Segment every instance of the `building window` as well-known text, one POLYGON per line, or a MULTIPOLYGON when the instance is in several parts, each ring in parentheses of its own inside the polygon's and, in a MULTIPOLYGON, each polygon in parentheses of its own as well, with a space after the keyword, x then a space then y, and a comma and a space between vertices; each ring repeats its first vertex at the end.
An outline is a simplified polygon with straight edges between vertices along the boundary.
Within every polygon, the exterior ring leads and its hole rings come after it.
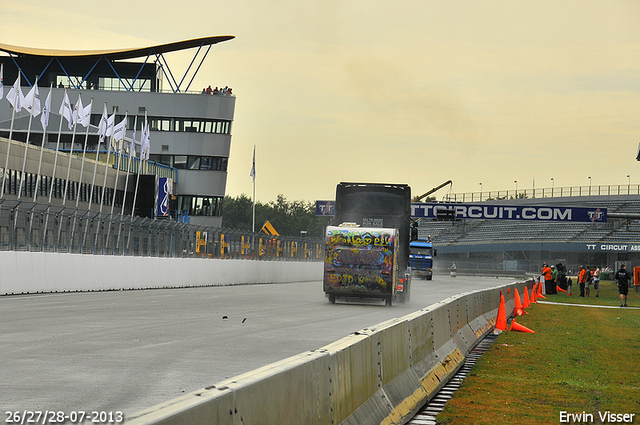
POLYGON ((180 209, 179 214, 186 212, 191 216, 220 216, 221 212, 222 197, 193 196, 187 195, 180 195, 178 203, 180 209))
POLYGON ((179 169, 187 169, 187 156, 185 155, 177 155, 172 158, 174 158, 173 163, 173 167, 179 169))

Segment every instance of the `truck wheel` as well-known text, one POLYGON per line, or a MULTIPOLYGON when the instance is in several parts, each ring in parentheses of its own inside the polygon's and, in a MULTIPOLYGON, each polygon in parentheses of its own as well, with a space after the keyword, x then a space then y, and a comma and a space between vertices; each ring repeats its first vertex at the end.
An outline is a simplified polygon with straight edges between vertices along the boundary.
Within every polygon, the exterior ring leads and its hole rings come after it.
POLYGON ((328 298, 330 303, 333 304, 335 304, 336 298, 337 297, 333 294, 329 294, 328 298))
POLYGON ((392 296, 390 296, 385 299, 385 305, 388 306, 392 306, 392 296))
POLYGON ((430 281, 432 280, 432 275, 428 276, 425 278, 430 281))

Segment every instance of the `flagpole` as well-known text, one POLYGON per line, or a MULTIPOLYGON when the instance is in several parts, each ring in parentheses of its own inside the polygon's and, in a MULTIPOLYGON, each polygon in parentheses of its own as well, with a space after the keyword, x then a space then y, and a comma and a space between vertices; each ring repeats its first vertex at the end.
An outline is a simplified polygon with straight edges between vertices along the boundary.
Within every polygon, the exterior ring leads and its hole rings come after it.
POLYGON ((253 183, 253 199, 252 220, 252 232, 255 233, 255 212, 256 204, 255 187, 256 189, 255 180, 255 146, 254 144, 253 161, 252 171, 253 183))
MULTIPOLYGON (((60 113, 60 121, 57 140, 52 173, 52 179, 48 199, 48 209, 51 207, 52 195, 55 185, 55 179, 59 149, 61 138, 61 133, 64 117, 63 113, 60 113)), ((44 232, 43 237, 43 247, 47 246, 46 245, 46 238, 48 231, 47 232, 48 227, 49 215, 48 213, 45 220, 44 232)), ((61 108, 62 109, 64 108, 64 104, 67 99, 67 90, 65 87, 63 101, 61 108)))
POLYGON ((134 122, 134 128, 132 137, 132 141, 130 145, 129 154, 129 159, 127 167, 127 178, 125 182, 124 194, 124 198, 121 210, 121 215, 124 215, 125 204, 126 198, 126 194, 128 187, 128 183, 129 179, 128 176, 130 172, 131 166, 132 161, 135 156, 135 137, 137 122, 137 115, 135 115, 134 122))
MULTIPOLYGON (((97 169, 100 153, 100 147, 101 143, 104 138, 104 133, 99 134, 99 138, 97 146, 96 155, 96 159, 94 165, 94 169, 91 188, 91 192, 89 202, 89 210, 91 209, 93 198, 93 194, 97 169)), ((107 124, 102 122, 105 120, 106 114, 106 103, 105 101, 101 122, 99 126, 98 133, 102 130, 104 132, 107 124)))
MULTIPOLYGON (((79 206, 80 194, 82 189, 82 185, 86 155, 88 140, 89 131, 90 125, 90 121, 86 127, 85 137, 83 149, 83 153, 81 163, 81 167, 79 177, 79 189, 77 194, 76 192, 76 202, 75 206, 77 210, 79 206)), ((82 121, 85 117, 84 108, 81 101, 81 97, 80 96, 76 106, 76 121, 80 121, 82 125, 84 125, 82 121), (80 113, 83 113, 81 118, 80 113)), ((75 228, 77 220, 77 215, 74 215, 74 220, 72 228, 70 243, 72 247, 75 234, 75 228)), ((90 120, 93 101, 93 97, 92 96, 89 107, 89 112, 88 116, 90 120)), ((80 249, 81 254, 84 246, 84 237, 83 239, 83 244, 80 249)))
MULTIPOLYGON (((103 185, 100 202, 99 212, 101 215, 103 206, 106 189, 106 184, 108 172, 110 155, 113 142, 114 138, 113 137, 113 132, 115 124, 115 120, 117 112, 117 107, 114 107, 113 117, 114 119, 111 129, 111 133, 109 142, 107 145, 107 156, 105 164, 105 170, 104 174, 103 185)), ((94 248, 97 247, 98 242, 99 232, 96 231, 96 235, 94 244, 94 248)), ((99 220, 102 220, 100 216, 99 220)))
MULTIPOLYGON (((65 186, 63 197, 63 206, 66 205, 66 201, 68 190, 69 185, 70 171, 74 147, 76 132, 77 125, 77 121, 76 117, 72 115, 73 125, 73 130, 71 144, 69 153, 69 157, 66 177, 65 186)), ((80 99, 80 93, 79 96, 80 99)))
MULTIPOLYGON (((90 126, 90 122, 86 127, 85 139, 84 143, 80 174, 80 185, 82 185, 83 175, 86 155, 88 140, 90 126)), ((89 118, 91 114, 93 101, 94 100, 92 96, 90 103, 89 114, 89 118)), ((80 196, 76 196, 76 208, 78 207, 79 203, 80 196)), ((83 112, 83 118, 84 116, 84 110, 83 112)), ((80 106, 82 106, 81 104, 80 102, 80 106)))
POLYGON ((119 173, 121 164, 122 153, 122 149, 124 146, 124 141, 126 134, 126 122, 128 115, 128 109, 125 112, 125 125, 123 131, 123 136, 121 141, 117 141, 118 147, 118 156, 116 168, 116 176, 114 186, 114 191, 110 213, 113 214, 115 204, 116 196, 117 185, 119 177, 119 173))
MULTIPOLYGON (((36 190, 34 191, 34 195, 33 202, 35 203, 36 201, 41 178, 41 168, 45 142, 46 138, 46 133, 48 122, 48 114, 50 113, 50 103, 48 106, 45 100, 45 106, 46 110, 47 111, 43 110, 43 114, 47 114, 46 121, 47 119, 47 123, 45 126, 43 123, 43 135, 41 145, 37 175, 36 184, 36 190)), ((51 85, 49 94, 47 98, 50 102, 50 97, 53 86, 53 82, 51 85)))
MULTIPOLYGON (((36 75, 35 83, 29 92, 25 101, 26 108, 29 115, 29 120, 27 133, 25 141, 23 160, 23 165, 22 165, 20 182, 17 195, 17 200, 20 201, 22 194, 22 190, 24 183, 25 177, 26 161, 28 153, 30 135, 33 117, 36 112, 36 101, 37 99, 39 109, 39 98, 37 82, 38 82, 38 78, 36 75)), ((14 215, 14 228, 18 227, 17 226, 19 214, 19 205, 16 205, 14 215)), ((29 244, 30 246, 30 239, 29 244)))
MULTIPOLYGON (((129 157, 127 165, 127 169, 123 200, 121 210, 121 217, 124 217, 124 212, 126 201, 128 185, 130 171, 132 162, 135 155, 135 139, 137 123, 137 115, 136 113, 134 120, 132 139, 129 150, 129 157)), ((122 223, 120 223, 119 228, 117 240, 117 247, 119 244, 122 228, 122 223)), ((124 249, 123 254, 124 256, 124 249)))
MULTIPOLYGON (((99 211, 101 214, 103 205, 106 188, 106 183, 108 172, 110 155, 113 142, 114 138, 113 137, 113 128, 112 126, 110 140, 108 145, 106 162, 105 165, 105 170, 103 182, 103 189, 101 195, 100 207, 99 211)), ((115 118, 117 111, 117 107, 116 107, 113 114, 114 118, 114 127, 115 125, 115 118)))
POLYGON ((137 169, 136 186, 135 186, 133 202, 131 214, 131 223, 129 229, 129 235, 127 241, 127 251, 129 250, 129 246, 131 238, 131 234, 133 223, 134 218, 137 195, 139 184, 139 179, 142 165, 144 145, 143 140, 149 134, 145 135, 145 131, 148 132, 147 123, 147 113, 145 109, 145 121, 143 125, 143 130, 141 140, 141 146, 138 165, 137 169))
MULTIPOLYGON (((55 178, 59 149, 61 138, 61 134, 62 126, 64 118, 62 112, 60 115, 60 123, 58 132, 58 136, 56 146, 56 150, 54 158, 53 170, 52 175, 52 181, 50 189, 48 202, 51 204, 52 198, 52 194, 55 184, 55 178)), ((67 89, 65 88, 62 107, 64 106, 64 103, 67 98, 67 89)))
MULTIPOLYGON (((138 167, 137 172, 136 185, 134 193, 134 197, 131 217, 133 219, 135 211, 135 206, 136 202, 139 183, 139 179, 142 165, 143 165, 143 159, 144 155, 143 150, 144 148, 142 139, 141 138, 141 147, 138 167)), ((142 138, 144 138, 149 136, 147 134, 145 137, 145 129, 148 133, 147 124, 147 116, 145 110, 145 122, 143 125, 143 133, 142 138)))
MULTIPOLYGON (((25 146, 23 158, 23 163, 21 172, 21 176, 17 199, 20 200, 24 181, 25 174, 26 162, 28 152, 29 144, 30 133, 32 124, 35 100, 35 96, 37 92, 37 86, 38 78, 36 78, 33 90, 35 89, 34 96, 31 106, 31 112, 27 105, 27 110, 29 113, 29 120, 27 134, 25 142, 25 146)), ((17 213, 16 215, 16 221, 17 219, 17 213)))
MULTIPOLYGON (((77 124, 76 115, 75 117, 72 111, 71 115, 71 119, 73 122, 73 129, 71 142, 68 160, 68 164, 62 203, 63 206, 66 206, 66 201, 68 192, 70 175, 71 164, 72 160, 75 140, 77 124)), ((58 231, 58 241, 60 240, 61 232, 62 227, 64 220, 60 219, 60 223, 58 231)), ((68 252, 72 252, 72 247, 73 246, 69 245, 67 251, 68 252)), ((80 92, 79 94, 79 100, 80 98, 80 92)))
MULTIPOLYGON (((5 165, 3 171, 2 185, 0 191, 0 199, 4 198, 5 186, 6 179, 8 172, 8 163, 10 154, 10 150, 12 141, 12 135, 13 131, 15 114, 16 110, 16 106, 20 107, 19 100, 19 92, 21 92, 20 85, 20 77, 21 69, 18 69, 17 84, 17 88, 14 93, 14 98, 12 115, 10 127, 10 131, 8 140, 8 144, 6 156, 5 165)), ((14 87, 16 84, 14 82, 14 87)))
MULTIPOLYGON (((36 203, 37 197, 39 190, 41 182, 41 168, 48 123, 50 111, 50 104, 53 84, 52 82, 49 93, 45 102, 45 105, 42 111, 41 120, 43 128, 43 134, 41 144, 37 174, 35 187, 33 199, 33 202, 36 203)), ((43 241, 42 248, 44 251, 44 235, 46 235, 46 227, 44 227, 43 234, 43 241)), ((32 213, 30 220, 30 228, 32 228, 34 216, 32 213)), ((48 206, 43 212, 48 209, 48 206)), ((47 218, 48 220, 48 213, 47 218)))
MULTIPOLYGON (((128 115, 128 109, 125 112, 123 132, 122 139, 115 142, 118 144, 118 155, 116 169, 116 175, 114 185, 114 190, 110 212, 109 216, 110 222, 113 218, 113 213, 116 199, 118 178, 119 178, 121 162, 122 154, 122 149, 124 146, 124 142, 126 134, 126 122, 128 115)), ((106 247, 109 247, 111 225, 109 225, 107 236, 106 247)), ((114 128, 115 131, 115 125, 114 128)))

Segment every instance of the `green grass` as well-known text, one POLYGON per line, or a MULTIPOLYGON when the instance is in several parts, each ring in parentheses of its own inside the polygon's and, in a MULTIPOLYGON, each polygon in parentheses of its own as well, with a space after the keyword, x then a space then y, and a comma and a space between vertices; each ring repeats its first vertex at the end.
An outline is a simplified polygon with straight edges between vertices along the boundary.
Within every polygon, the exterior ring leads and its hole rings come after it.
MULTIPOLYGON (((482 356, 437 419, 439 424, 559 424, 561 411, 577 414, 584 412, 593 414, 594 420, 585 423, 601 423, 597 412, 636 413, 632 423, 640 423, 640 309, 620 308, 617 287, 614 282, 601 282, 599 298, 595 298, 593 289, 589 298, 577 297, 574 284, 574 295, 570 297, 563 293, 545 296, 549 302, 614 306, 618 308, 596 308, 536 303, 526 310, 530 313, 516 318, 517 322, 535 331, 535 334, 519 332, 504 332, 499 336, 486 354, 482 356)), ((640 293, 630 288, 628 300, 629 307, 640 307, 640 293)))

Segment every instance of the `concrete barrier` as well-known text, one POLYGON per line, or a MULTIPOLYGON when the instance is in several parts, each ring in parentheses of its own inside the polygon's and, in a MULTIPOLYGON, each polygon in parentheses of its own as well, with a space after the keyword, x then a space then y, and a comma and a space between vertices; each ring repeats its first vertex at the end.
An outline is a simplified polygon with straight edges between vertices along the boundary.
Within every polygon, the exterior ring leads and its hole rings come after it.
POLYGON ((532 288, 532 280, 461 294, 401 318, 391 320, 362 330, 317 350, 306 352, 142 411, 127 418, 127 423, 132 425, 151 424, 176 425, 185 423, 234 425, 241 424, 315 425, 326 424, 359 425, 403 424, 442 387, 457 371, 472 348, 494 327, 501 293, 505 296, 507 315, 511 315, 514 305, 514 288, 523 293, 525 285, 532 288))
POLYGON ((0 295, 52 292, 116 290, 123 289, 171 288, 239 284, 270 283, 283 283, 319 280, 322 275, 323 262, 301 262, 171 258, 92 255, 56 253, 9 251, 0 251, 0 295))

